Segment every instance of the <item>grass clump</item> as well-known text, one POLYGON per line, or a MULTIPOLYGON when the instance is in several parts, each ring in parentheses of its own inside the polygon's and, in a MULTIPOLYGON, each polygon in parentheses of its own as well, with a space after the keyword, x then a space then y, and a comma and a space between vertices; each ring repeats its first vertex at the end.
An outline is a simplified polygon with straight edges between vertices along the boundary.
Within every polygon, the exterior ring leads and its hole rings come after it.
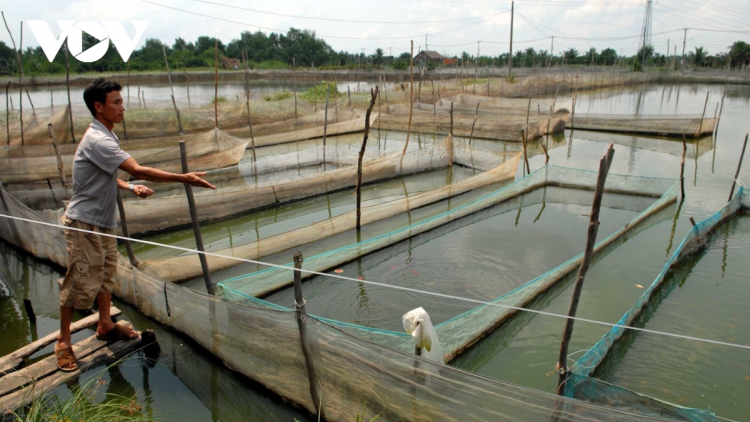
POLYGON ((286 99, 291 98, 293 94, 291 92, 285 91, 284 91, 272 94, 267 94, 263 96, 263 100, 268 102, 273 101, 280 101, 286 99))
POLYGON ((107 393, 105 399, 98 403, 94 402, 98 390, 101 386, 106 384, 99 375, 82 385, 78 385, 73 388, 71 397, 66 400, 62 400, 54 395, 46 395, 35 399, 28 406, 21 410, 7 410, 4 420, 11 420, 15 422, 115 422, 151 422, 156 420, 152 417, 145 413, 139 404, 136 396, 128 397, 107 393))
POLYGON ((324 102, 326 97, 327 84, 330 86, 330 90, 329 94, 331 99, 336 98, 342 95, 338 90, 337 83, 333 82, 321 81, 320 83, 309 88, 300 95, 304 100, 311 101, 324 102))

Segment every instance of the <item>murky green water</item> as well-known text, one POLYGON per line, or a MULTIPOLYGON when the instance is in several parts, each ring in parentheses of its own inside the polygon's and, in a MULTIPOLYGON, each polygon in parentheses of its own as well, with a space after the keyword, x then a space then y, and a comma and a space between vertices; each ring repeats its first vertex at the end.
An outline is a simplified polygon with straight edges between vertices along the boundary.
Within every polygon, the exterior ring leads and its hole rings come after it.
MULTIPOLYGON (((707 90, 711 93, 707 113, 711 117, 723 91, 727 92, 718 140, 689 141, 686 168, 687 198, 675 218, 675 208, 589 269, 578 316, 615 323, 644 291, 635 285, 650 285, 671 253, 690 227, 689 216, 699 221, 724 206, 747 127, 746 116, 750 86, 652 85, 580 94, 577 111, 590 113, 701 114, 707 90)), ((522 207, 494 214, 450 230, 431 232, 342 267, 343 273, 475 298, 491 298, 549 269, 583 250, 587 207, 567 195, 544 206, 531 195, 522 207)), ((147 320, 130 307, 118 304, 139 329, 154 328, 161 343, 161 353, 152 368, 135 359, 119 365, 119 373, 104 374, 118 392, 136 391, 149 410, 169 420, 305 420, 294 411, 247 380, 228 371, 222 364, 186 339, 147 320)), ((686 406, 710 408, 721 416, 745 421, 750 411, 747 389, 750 372, 745 351, 640 333, 612 357, 599 375, 607 381, 686 406)), ((740 217, 719 229, 707 251, 683 263, 662 290, 661 300, 645 324, 647 328, 750 345, 747 310, 750 225, 740 217)), ((556 377, 546 376, 556 363, 563 320, 526 313, 517 316, 455 361, 455 365, 489 376, 552 392, 556 377)), ((0 302, 3 332, 8 334, 0 346, 1 355, 57 328, 58 270, 19 255, 3 245, 0 302), (28 324, 22 303, 23 296, 30 297, 39 316, 36 326, 28 324)), ((550 163, 594 170, 609 142, 616 144, 612 173, 678 178, 682 144, 674 140, 576 131, 554 139, 550 163)), ((463 310, 466 305, 437 301, 374 288, 316 280, 304 286, 309 313, 397 330, 402 312, 420 306, 435 306, 435 311, 428 309, 437 323, 463 310)), ((331 196, 203 226, 209 248, 225 247, 231 242, 245 242, 327 217, 329 200, 333 198, 331 214, 351 209, 351 198, 331 196)), ((536 300, 532 307, 555 313, 567 313, 571 286, 563 284, 536 300)), ((606 206, 602 216, 601 238, 623 224, 639 210, 634 207, 606 206)), ((570 351, 588 349, 608 328, 577 322, 570 351)), ((405 179, 406 185, 432 187, 445 182, 445 174, 435 173, 405 179)), ((158 239, 183 246, 193 246, 189 231, 174 231, 158 239)), ((481 148, 517 150, 518 145, 484 141, 481 148)), ((374 202, 391 194, 375 191, 375 184, 367 193, 374 202)), ((540 168, 545 158, 536 154, 529 159, 532 169, 540 168)), ((287 306, 290 302, 284 290, 271 298, 287 306)), ((171 254, 142 247, 138 254, 171 254)), ((750 179, 750 166, 746 165, 739 179, 750 179)))

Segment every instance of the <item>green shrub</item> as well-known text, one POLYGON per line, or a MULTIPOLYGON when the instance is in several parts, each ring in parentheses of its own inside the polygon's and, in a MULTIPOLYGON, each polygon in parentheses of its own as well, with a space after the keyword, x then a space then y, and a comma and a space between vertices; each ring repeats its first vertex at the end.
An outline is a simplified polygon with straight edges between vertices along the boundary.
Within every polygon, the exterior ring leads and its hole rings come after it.
POLYGON ((282 91, 284 92, 280 92, 272 94, 266 94, 263 98, 264 101, 278 101, 286 99, 291 98, 293 94, 291 92, 287 91, 282 91))
POLYGON ((330 98, 336 98, 342 95, 338 90, 337 83, 333 82, 321 81, 320 83, 309 88, 300 95, 300 97, 308 101, 324 102, 326 97, 326 88, 327 84, 330 85, 330 93, 329 91, 330 98))
POLYGON ((405 70, 409 68, 410 63, 411 62, 407 59, 400 58, 395 60, 394 61, 392 65, 393 69, 398 70, 405 70))

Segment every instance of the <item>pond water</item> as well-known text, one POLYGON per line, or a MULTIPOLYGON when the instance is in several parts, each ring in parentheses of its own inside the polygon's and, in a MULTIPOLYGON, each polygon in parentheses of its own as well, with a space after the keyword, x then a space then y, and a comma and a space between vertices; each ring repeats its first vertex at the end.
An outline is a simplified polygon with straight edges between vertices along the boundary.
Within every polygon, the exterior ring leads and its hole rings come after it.
MULTIPOLYGON (((589 269, 577 316, 614 323, 635 301, 658 274, 667 258, 690 228, 690 216, 701 221, 725 205, 745 134, 750 87, 727 85, 658 85, 580 92, 576 111, 593 113, 700 114, 709 91, 708 117, 725 91, 726 97, 718 138, 689 141, 686 168, 686 199, 589 269)), ((563 200, 548 203, 538 219, 543 203, 530 200, 520 207, 468 223, 454 230, 432 232, 342 267, 344 272, 421 288, 446 288, 453 293, 472 298, 490 298, 549 269, 583 250, 588 206, 561 191, 563 200)), ((102 374, 112 391, 137 393, 147 410, 167 420, 249 420, 288 421, 309 419, 260 387, 226 369, 222 363, 184 337, 148 320, 126 304, 116 303, 138 329, 155 329, 162 351, 151 363, 133 358, 102 374)), ((724 417, 743 421, 750 412, 747 351, 640 333, 608 360, 600 378, 661 399, 692 407, 708 408, 724 417)), ((747 312, 750 226, 745 216, 720 227, 707 250, 680 265, 662 291, 661 300, 645 324, 646 328, 750 345, 747 312)), ((556 362, 564 320, 523 312, 453 362, 457 366, 499 379, 547 391, 554 391, 555 377, 547 376, 556 362)), ((1 356, 57 328, 58 292, 55 282, 61 271, 21 255, 0 244, 0 323, 6 336, 0 347, 1 356), (30 324, 23 310, 22 298, 31 298, 38 316, 37 325, 30 324)), ((611 173, 679 178, 682 142, 650 137, 596 133, 577 130, 551 140, 550 164, 595 170, 608 144, 613 142, 616 151, 611 173)), ((318 280, 304 285, 310 313, 397 330, 401 312, 427 304, 427 299, 362 287, 318 280)), ((247 241, 306 223, 308 218, 326 217, 329 206, 308 202, 205 225, 209 247, 223 247, 230 241, 247 241)), ((571 284, 564 284, 531 303, 533 308, 560 314, 568 312, 571 284)), ((624 224, 639 209, 633 205, 628 207, 604 207, 599 239, 624 224)), ((608 328, 577 322, 570 348, 571 352, 590 348, 608 328)), ((465 304, 434 303, 437 310, 431 312, 436 323, 461 311, 465 304)), ((433 187, 446 181, 445 173, 437 172, 404 180, 433 187)), ((176 231, 161 236, 160 241, 192 246, 188 231, 176 231)), ((344 211, 351 208, 351 199, 342 194, 331 210, 344 211)), ((544 156, 535 154, 529 159, 532 170, 543 166, 544 156)), ((270 299, 289 306, 289 294, 283 290, 270 299)), ((750 165, 745 165, 739 179, 750 180, 750 165)), ((497 150, 518 146, 487 142, 497 150)), ((69 387, 61 386, 55 393, 66 395, 69 387)), ((160 253, 144 248, 138 253, 160 253)), ((49 347, 35 356, 51 353, 49 347)))

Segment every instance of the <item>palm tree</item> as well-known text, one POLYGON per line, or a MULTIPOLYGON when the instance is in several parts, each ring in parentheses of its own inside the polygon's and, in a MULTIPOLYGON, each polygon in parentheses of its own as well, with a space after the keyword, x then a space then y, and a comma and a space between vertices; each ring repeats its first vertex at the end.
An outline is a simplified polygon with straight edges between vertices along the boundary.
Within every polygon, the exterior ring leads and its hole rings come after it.
POLYGON ((377 48, 372 56, 373 63, 378 65, 383 63, 384 52, 381 48, 377 48))
POLYGON ((569 63, 573 60, 579 55, 578 51, 574 48, 570 48, 569 50, 564 51, 563 55, 567 63, 569 63))
POLYGON ((705 66, 708 56, 708 52, 702 47, 695 47, 695 51, 689 53, 689 59, 693 62, 695 66, 699 66, 700 67, 705 66))
POLYGON ((595 61, 597 56, 597 52, 596 48, 592 47, 591 47, 584 56, 585 62, 588 64, 595 64, 595 61))
POLYGON ((730 59, 738 65, 747 65, 750 60, 750 44, 742 41, 737 41, 731 46, 728 54, 730 57, 730 59))

